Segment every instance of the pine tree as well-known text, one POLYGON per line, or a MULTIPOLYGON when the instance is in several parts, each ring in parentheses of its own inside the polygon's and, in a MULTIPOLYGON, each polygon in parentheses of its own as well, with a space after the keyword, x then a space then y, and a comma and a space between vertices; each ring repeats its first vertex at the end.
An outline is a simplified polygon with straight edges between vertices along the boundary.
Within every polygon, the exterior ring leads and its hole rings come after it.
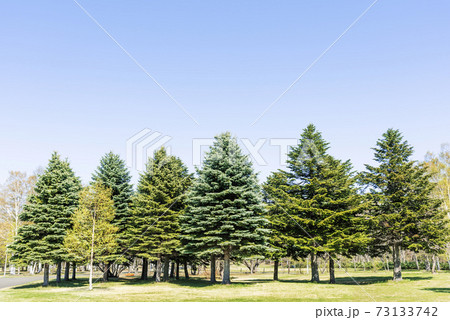
POLYGON ((118 227, 117 241, 118 243, 117 252, 111 253, 110 257, 104 260, 106 263, 105 269, 106 269, 105 277, 107 281, 108 272, 117 277, 125 266, 132 258, 128 252, 127 228, 130 227, 132 215, 130 207, 133 192, 131 182, 131 175, 124 162, 119 155, 109 152, 103 156, 97 169, 92 177, 93 183, 100 183, 112 190, 111 196, 114 202, 115 214, 113 224, 118 227), (110 264, 114 261, 114 265, 110 264))
POLYGON ((414 149, 403 138, 399 130, 389 129, 376 143, 374 159, 379 166, 366 165, 366 170, 363 177, 369 188, 370 192, 368 196, 372 203, 371 214, 372 236, 375 241, 375 245, 384 250, 392 249, 394 263, 393 280, 402 280, 400 255, 401 249, 408 249, 416 251, 422 249, 436 253, 442 251, 446 236, 442 237, 446 222, 444 218, 445 214, 441 207, 441 201, 432 197, 435 184, 431 182, 431 175, 427 172, 425 167, 418 165, 410 159, 414 149))
POLYGON ((176 254, 176 250, 180 247, 179 233, 180 235, 179 217, 185 208, 186 191, 191 183, 191 177, 187 168, 179 158, 167 154, 166 149, 162 148, 155 152, 154 157, 147 163, 145 172, 141 174, 136 195, 133 201, 133 226, 129 232, 130 250, 143 260, 143 272, 142 279, 146 279, 148 261, 157 261, 156 281, 160 281, 162 259, 164 263, 164 281, 168 280, 170 258, 176 254))
POLYGON ((73 216, 73 228, 68 231, 64 243, 65 248, 72 256, 76 257, 76 261, 89 261, 90 268, 89 285, 89 289, 92 290, 93 268, 94 263, 104 263, 109 257, 111 252, 115 251, 117 247, 117 235, 118 227, 112 224, 116 210, 112 198, 112 193, 110 189, 99 183, 95 183, 81 191, 80 198, 80 204, 73 216))
POLYGON ((288 171, 280 171, 270 176, 264 187, 272 202, 269 207, 269 212, 274 212, 270 217, 274 229, 273 233, 279 236, 278 242, 287 247, 287 255, 294 257, 301 257, 309 254, 311 258, 312 276, 311 281, 319 282, 318 261, 318 256, 328 257, 330 265, 330 282, 334 284, 334 262, 333 257, 337 254, 349 254, 367 244, 368 238, 365 233, 363 221, 361 216, 364 205, 361 197, 357 195, 354 176, 349 161, 343 162, 334 158, 327 153, 329 146, 320 133, 311 123, 303 132, 298 145, 292 148, 288 155, 288 171))
MULTIPOLYGON (((224 264, 222 284, 230 284, 230 259, 239 259, 253 255, 264 253, 267 248, 268 233, 267 220, 263 217, 264 211, 261 194, 256 175, 247 156, 243 155, 236 141, 232 138, 230 132, 215 137, 214 144, 206 155, 202 168, 197 170, 198 177, 189 194, 187 211, 182 217, 182 235, 185 253, 194 254, 201 258, 210 258, 213 264, 217 256, 223 256, 224 264)), ((214 270, 211 274, 211 281, 215 281, 214 270)), ((214 264, 210 269, 215 270, 214 264)))
POLYGON ((14 258, 27 262, 42 262, 44 265, 44 286, 48 286, 49 272, 49 263, 55 263, 59 264, 69 256, 64 248, 63 243, 66 231, 72 227, 72 217, 74 210, 78 207, 79 193, 81 186, 80 178, 76 177, 67 160, 61 160, 57 153, 53 153, 46 170, 38 178, 33 195, 31 196, 20 217, 22 221, 29 222, 20 228, 14 243, 11 247, 14 252, 14 258))

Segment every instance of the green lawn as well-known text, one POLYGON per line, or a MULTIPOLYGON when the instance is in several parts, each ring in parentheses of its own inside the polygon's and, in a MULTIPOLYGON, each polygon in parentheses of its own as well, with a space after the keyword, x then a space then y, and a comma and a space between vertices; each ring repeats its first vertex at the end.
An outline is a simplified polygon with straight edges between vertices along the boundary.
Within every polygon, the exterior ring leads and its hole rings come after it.
POLYGON ((259 273, 254 275, 244 274, 235 274, 233 278, 234 283, 227 286, 218 284, 212 285, 202 278, 195 278, 188 281, 180 280, 167 283, 155 283, 151 281, 141 281, 137 279, 119 279, 104 283, 100 281, 94 283, 94 291, 88 291, 86 277, 76 281, 65 282, 59 285, 53 282, 49 288, 42 288, 40 283, 34 283, 0 290, 0 301, 314 301, 318 302, 325 301, 419 301, 423 302, 444 301, 450 301, 450 272, 443 272, 433 275, 429 273, 409 271, 403 273, 404 280, 397 283, 391 281, 392 273, 381 271, 375 273, 370 271, 364 272, 350 272, 353 280, 343 272, 337 272, 337 284, 331 285, 326 282, 328 275, 321 275, 324 281, 319 284, 308 283, 309 275, 294 275, 282 274, 278 282, 271 281, 271 273, 259 273))

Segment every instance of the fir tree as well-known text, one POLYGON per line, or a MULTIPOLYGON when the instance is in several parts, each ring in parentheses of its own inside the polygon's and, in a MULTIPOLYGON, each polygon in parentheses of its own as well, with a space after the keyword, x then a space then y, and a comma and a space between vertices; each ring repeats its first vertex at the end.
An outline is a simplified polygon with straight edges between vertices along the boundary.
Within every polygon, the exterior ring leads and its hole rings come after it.
POLYGON ((66 250, 64 248, 63 244, 66 231, 72 227, 72 217, 74 210, 78 207, 79 194, 81 187, 80 179, 76 177, 67 160, 61 160, 58 154, 54 153, 51 158, 47 167, 43 174, 38 177, 33 195, 31 196, 20 217, 22 221, 29 222, 19 229, 19 233, 12 247, 15 253, 15 258, 28 262, 42 262, 44 265, 44 286, 48 286, 49 274, 49 263, 60 263, 68 257, 66 250))
POLYGON ((288 255, 294 257, 301 257, 307 254, 311 256, 312 282, 319 282, 318 261, 318 256, 328 257, 330 265, 330 282, 334 284, 334 255, 338 253, 343 254, 349 254, 368 244, 368 238, 365 233, 361 214, 364 207, 362 199, 356 192, 354 176, 349 161, 343 162, 334 158, 327 153, 329 146, 320 133, 311 123, 303 132, 298 145, 292 148, 288 156, 288 172, 280 171, 270 176, 264 188, 272 201, 269 207, 270 217, 274 229, 273 233, 279 236, 278 243, 282 243, 286 246, 288 255))
POLYGON ((436 253, 442 251, 446 236, 442 236, 446 225, 445 214, 441 207, 441 201, 433 197, 433 191, 435 184, 431 182, 431 175, 427 172, 425 167, 418 165, 410 159, 414 149, 403 138, 399 130, 389 129, 376 143, 374 159, 379 166, 366 165, 366 171, 363 176, 363 180, 368 186, 370 192, 368 196, 372 203, 371 214, 371 232, 376 246, 383 251, 392 249, 394 263, 393 280, 402 280, 400 255, 401 249, 408 249, 416 251, 422 249, 436 253))
MULTIPOLYGON (((230 259, 238 259, 266 252, 268 236, 267 221, 263 216, 264 212, 261 194, 256 175, 247 156, 243 155, 237 143, 228 132, 215 137, 214 144, 206 155, 202 168, 197 171, 198 176, 189 194, 188 207, 186 213, 182 217, 182 237, 185 245, 183 251, 188 254, 194 254, 202 258, 210 258, 213 264, 216 258, 223 255, 224 265, 222 284, 230 284, 230 259)), ((214 281, 215 268, 212 264, 211 280, 214 281)))
POLYGON ((160 281, 162 259, 164 259, 164 281, 168 281, 169 273, 169 260, 180 246, 179 232, 180 234, 179 217, 185 208, 185 193, 191 183, 191 177, 187 168, 178 157, 167 155, 166 149, 162 148, 155 152, 154 156, 147 164, 145 172, 141 174, 133 204, 133 226, 129 233, 130 250, 143 260, 143 279, 147 279, 147 269, 148 261, 156 261, 156 281, 160 281))
POLYGON ((117 239, 118 244, 117 251, 112 253, 108 258, 103 260, 108 264, 104 267, 107 270, 106 279, 109 273, 117 277, 131 258, 127 251, 128 247, 127 230, 131 223, 131 212, 130 207, 133 192, 131 182, 131 175, 124 162, 119 155, 110 152, 103 156, 97 169, 91 178, 94 182, 100 183, 112 190, 111 197, 114 202, 115 212, 113 223, 118 228, 117 239), (111 262, 116 262, 111 266, 111 262))

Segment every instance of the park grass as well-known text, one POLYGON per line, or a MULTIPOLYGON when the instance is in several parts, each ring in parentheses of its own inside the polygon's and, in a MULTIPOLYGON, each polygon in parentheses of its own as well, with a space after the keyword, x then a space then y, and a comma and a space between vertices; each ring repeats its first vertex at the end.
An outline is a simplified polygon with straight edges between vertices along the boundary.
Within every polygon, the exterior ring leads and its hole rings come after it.
POLYGON ((142 281, 136 278, 128 279, 117 279, 104 283, 98 280, 94 285, 94 290, 89 292, 87 278, 56 284, 53 280, 48 288, 41 287, 41 283, 33 283, 0 290, 0 301, 78 301, 82 302, 97 301, 107 302, 132 301, 164 302, 169 301, 268 301, 341 302, 366 301, 425 302, 450 301, 450 272, 444 272, 435 274, 413 271, 407 271, 403 273, 404 280, 400 282, 393 282, 391 272, 380 271, 375 273, 370 271, 364 272, 350 272, 351 277, 343 272, 337 272, 337 284, 328 284, 324 275, 321 283, 317 284, 309 283, 309 276, 304 274, 282 274, 279 281, 271 281, 271 273, 245 274, 234 274, 231 285, 210 284, 206 279, 197 277, 189 280, 174 280, 167 283, 156 283, 152 281, 142 281))

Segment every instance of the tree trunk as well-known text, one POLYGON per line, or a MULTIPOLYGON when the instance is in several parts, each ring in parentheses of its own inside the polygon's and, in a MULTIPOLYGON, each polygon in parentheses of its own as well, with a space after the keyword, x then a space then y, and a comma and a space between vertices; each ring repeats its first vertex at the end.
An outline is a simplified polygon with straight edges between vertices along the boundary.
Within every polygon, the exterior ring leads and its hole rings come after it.
POLYGON ((176 280, 179 280, 179 274, 180 264, 178 259, 176 262, 176 274, 175 276, 176 280))
POLYGON ((393 280, 396 281, 401 281, 402 279, 401 263, 400 250, 400 245, 399 243, 395 243, 393 247, 393 253, 394 265, 393 280))
POLYGON ((279 265, 279 261, 278 259, 274 261, 274 268, 273 279, 274 281, 278 281, 278 271, 279 265))
POLYGON ((65 264, 64 281, 68 281, 71 279, 69 279, 70 263, 66 261, 65 264))
POLYGON ((108 262, 104 264, 103 277, 103 282, 107 282, 109 279, 109 270, 111 265, 110 262, 108 262))
POLYGON ((432 257, 432 267, 431 269, 433 274, 437 273, 436 272, 436 257, 434 254, 432 257))
POLYGON ((175 263, 173 260, 171 263, 170 278, 172 278, 172 280, 175 276, 175 263))
POLYGON ((186 262, 185 260, 183 264, 185 276, 186 279, 189 279, 188 266, 187 260, 186 262))
POLYGON ((57 264, 56 280, 57 283, 60 283, 61 281, 61 275, 62 263, 59 261, 57 264))
POLYGON ((215 275, 216 267, 216 263, 215 265, 216 259, 215 255, 211 255, 211 267, 210 278, 210 282, 214 284, 216 281, 215 275))
POLYGON ((90 268, 89 285, 89 290, 92 290, 93 288, 92 277, 93 279, 93 271, 94 253, 94 249, 95 231, 95 219, 93 219, 92 235, 91 244, 90 264, 90 268))
POLYGON ((330 277, 329 282, 330 284, 334 284, 336 283, 335 278, 335 272, 334 261, 332 257, 330 255, 329 257, 329 271, 330 277))
POLYGON ((148 280, 148 260, 147 258, 143 258, 142 267, 141 281, 142 280, 148 280))
POLYGON ((157 282, 161 282, 161 272, 162 266, 161 257, 159 254, 159 257, 156 263, 156 268, 155 272, 156 274, 155 281, 157 282))
POLYGON ((420 270, 420 266, 418 261, 417 254, 415 253, 413 253, 415 258, 415 262, 416 264, 417 270, 420 270))
POLYGON ((318 261, 318 257, 316 253, 311 252, 311 272, 312 276, 311 278, 311 282, 318 282, 320 281, 319 276, 318 261))
POLYGON ((46 263, 44 265, 44 274, 43 287, 47 287, 49 284, 49 265, 50 264, 46 263))
POLYGON ((230 275, 230 253, 229 249, 228 249, 224 251, 224 271, 223 273, 222 284, 231 284, 230 275))
POLYGON ((163 281, 165 282, 169 280, 169 275, 170 259, 168 255, 167 254, 164 258, 164 264, 163 281))
POLYGON ((76 264, 74 261, 72 264, 72 280, 76 280, 76 264))

